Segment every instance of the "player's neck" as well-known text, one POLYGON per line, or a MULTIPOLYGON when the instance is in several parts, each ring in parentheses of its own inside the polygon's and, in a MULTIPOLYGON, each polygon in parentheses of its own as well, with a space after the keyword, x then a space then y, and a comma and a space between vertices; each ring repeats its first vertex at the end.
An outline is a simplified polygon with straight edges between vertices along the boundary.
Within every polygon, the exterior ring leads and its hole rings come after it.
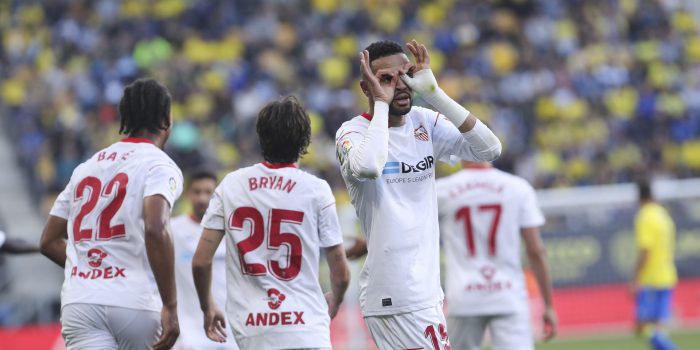
MULTIPOLYGON (((392 127, 399 127, 404 125, 405 123, 405 115, 395 115, 389 114, 388 126, 391 128, 392 127)), ((370 116, 365 118, 369 119, 374 115, 373 104, 370 100, 370 106, 367 115, 370 116)))
POLYGON ((405 123, 405 115, 395 116, 397 115, 391 115, 390 113, 389 117, 388 126, 391 127, 399 127, 404 125, 405 123))
POLYGON ((201 215, 196 213, 190 213, 189 216, 191 220, 197 223, 201 223, 202 219, 204 214, 202 213, 201 215))
POLYGON ((143 131, 144 132, 139 132, 133 133, 129 135, 129 138, 140 138, 148 140, 152 142, 161 149, 163 145, 160 134, 156 134, 143 131))

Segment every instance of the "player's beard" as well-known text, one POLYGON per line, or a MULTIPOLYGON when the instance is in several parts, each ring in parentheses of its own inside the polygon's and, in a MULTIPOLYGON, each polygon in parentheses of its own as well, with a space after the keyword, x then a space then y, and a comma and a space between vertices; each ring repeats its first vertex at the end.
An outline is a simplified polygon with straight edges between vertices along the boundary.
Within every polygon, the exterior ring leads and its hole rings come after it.
POLYGON ((392 100, 392 102, 389 106, 389 115, 400 116, 406 115, 411 109, 412 107, 412 97, 410 93, 408 93, 408 96, 409 102, 407 106, 398 106, 396 102, 396 99, 392 100))

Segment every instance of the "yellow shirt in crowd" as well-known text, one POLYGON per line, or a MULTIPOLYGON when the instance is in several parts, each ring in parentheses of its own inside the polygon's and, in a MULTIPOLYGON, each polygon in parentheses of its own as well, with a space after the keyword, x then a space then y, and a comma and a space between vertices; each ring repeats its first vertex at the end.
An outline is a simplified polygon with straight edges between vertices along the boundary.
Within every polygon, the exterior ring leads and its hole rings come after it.
POLYGON ((674 262, 675 234, 675 225, 667 210, 662 206, 654 202, 650 202, 643 205, 640 209, 635 220, 636 242, 638 249, 644 249, 648 251, 648 257, 644 266, 642 267, 638 282, 641 287, 664 288, 671 288, 676 284, 677 278, 677 274, 674 262))

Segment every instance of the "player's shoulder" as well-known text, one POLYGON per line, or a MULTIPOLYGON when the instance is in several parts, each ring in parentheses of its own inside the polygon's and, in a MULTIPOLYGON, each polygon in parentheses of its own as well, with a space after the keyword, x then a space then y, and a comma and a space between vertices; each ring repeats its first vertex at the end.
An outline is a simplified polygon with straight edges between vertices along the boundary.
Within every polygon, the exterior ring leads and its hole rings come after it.
POLYGON ((421 124, 425 126, 431 128, 435 126, 439 117, 439 113, 431 109, 419 106, 413 106, 407 115, 407 116, 413 120, 414 124, 421 124))
POLYGON ((187 223, 190 219, 187 214, 180 214, 180 215, 172 217, 170 221, 171 221, 171 226, 175 227, 180 225, 181 224, 187 223))
POLYGON ((336 141, 346 135, 356 132, 362 132, 366 130, 369 126, 369 118, 367 114, 363 114, 354 117, 342 123, 340 127, 336 133, 336 141))

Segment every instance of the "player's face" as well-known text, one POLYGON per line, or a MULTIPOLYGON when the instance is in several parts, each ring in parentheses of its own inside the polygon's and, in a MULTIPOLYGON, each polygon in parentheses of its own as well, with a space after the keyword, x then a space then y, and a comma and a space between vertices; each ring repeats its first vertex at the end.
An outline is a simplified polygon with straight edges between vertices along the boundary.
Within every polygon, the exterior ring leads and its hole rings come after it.
MULTIPOLYGON (((401 53, 375 59, 371 64, 371 69, 375 72, 381 69, 389 69, 393 72, 401 72, 410 76, 413 74, 413 65, 405 54, 401 53)), ((389 107, 389 115, 405 115, 411 110, 412 104, 412 90, 404 83, 402 79, 399 79, 397 83, 393 100, 389 107)))
POLYGON ((190 186, 187 192, 187 196, 192 205, 194 213, 197 217, 203 217, 216 186, 216 182, 212 179, 205 178, 193 181, 190 186))

